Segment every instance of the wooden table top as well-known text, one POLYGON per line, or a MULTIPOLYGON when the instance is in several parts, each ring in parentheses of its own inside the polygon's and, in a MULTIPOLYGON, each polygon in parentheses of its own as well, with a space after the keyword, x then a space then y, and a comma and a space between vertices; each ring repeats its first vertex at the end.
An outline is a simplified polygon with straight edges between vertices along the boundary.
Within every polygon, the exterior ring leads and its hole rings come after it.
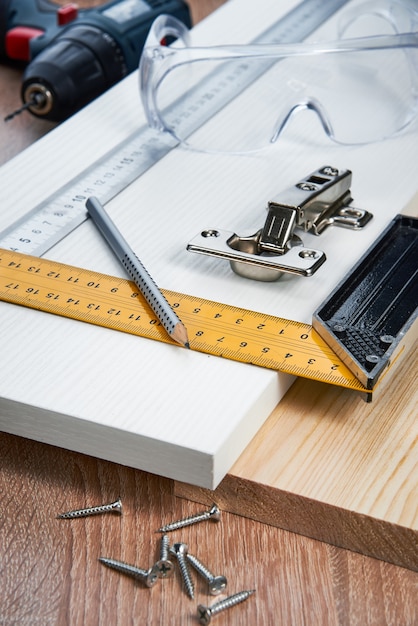
MULTIPOLYGON (((208 595, 206 581, 194 576, 196 597, 192 601, 185 593, 177 569, 172 579, 160 580, 151 590, 132 578, 106 568, 97 560, 101 556, 115 558, 146 569, 159 559, 160 534, 155 532, 164 523, 202 511, 202 505, 175 496, 173 482, 150 474, 7 434, 0 435, 0 626, 92 625, 125 626, 129 624, 178 625, 197 624, 197 606, 214 604, 219 598, 208 595), (67 510, 112 502, 121 497, 123 514, 110 513, 72 520, 57 519, 57 514, 67 510)), ((255 589, 255 594, 244 603, 216 616, 213 623, 233 625, 344 625, 374 626, 378 625, 411 626, 418 624, 418 573, 233 514, 222 512, 220 522, 208 521, 170 533, 170 542, 186 542, 190 549, 213 573, 226 575, 229 593, 255 589)), ((0 122, 0 163, 4 163, 54 126, 27 115, 22 115, 6 125, 0 122)), ((0 76, 2 117, 18 106, 21 70, 1 65, 0 76)), ((223 0, 190 0, 196 21, 221 4, 223 0)), ((301 399, 308 385, 299 380, 298 394, 301 399)))

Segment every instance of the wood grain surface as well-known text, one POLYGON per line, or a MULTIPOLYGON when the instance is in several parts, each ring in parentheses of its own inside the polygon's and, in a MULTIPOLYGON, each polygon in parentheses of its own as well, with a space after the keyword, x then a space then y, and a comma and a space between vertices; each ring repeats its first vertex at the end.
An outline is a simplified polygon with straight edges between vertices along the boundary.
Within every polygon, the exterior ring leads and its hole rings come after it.
POLYGON ((215 500, 229 511, 375 557, 418 571, 418 393, 416 387, 418 372, 417 341, 399 361, 398 367, 376 392, 373 402, 368 404, 355 392, 315 382, 298 379, 256 435, 214 492, 177 482, 174 490, 177 495, 205 503, 215 500))
MULTIPOLYGON (((0 626, 77 626, 178 625, 197 624, 197 603, 212 604, 216 599, 208 595, 205 582, 194 577, 196 591, 194 601, 186 597, 177 571, 173 579, 160 581, 151 590, 132 579, 106 568, 97 561, 99 556, 113 557, 146 568, 158 559, 160 535, 154 531, 163 523, 202 511, 202 505, 176 496, 171 481, 135 470, 6 434, 0 434, 0 626), (57 520, 57 514, 70 509, 111 502, 119 497, 123 500, 123 515, 110 514, 74 520, 57 520)), ((271 526, 236 514, 223 512, 220 523, 207 522, 175 532, 169 539, 188 543, 190 549, 214 574, 222 573, 228 577, 228 593, 254 588, 257 592, 248 601, 217 616, 213 622, 221 625, 341 626, 416 626, 418 622, 418 575, 412 571, 271 526)), ((7 125, 0 122, 0 163, 4 163, 54 126, 23 114, 7 125)), ((3 117, 18 105, 21 69, 0 65, 1 113, 3 117)), ((223 2, 219 0, 190 0, 195 19, 200 19, 223 2)), ((307 381, 298 381, 295 391, 299 403, 304 399, 309 404, 312 388, 307 381)), ((331 401, 328 387, 320 386, 319 394, 325 406, 331 401)), ((288 401, 289 411, 295 397, 288 401)))
MULTIPOLYGON (((147 568, 158 559, 160 534, 154 532, 164 523, 202 511, 206 507, 174 497, 172 481, 106 462, 6 434, 0 437, 1 470, 0 475, 0 544, 1 548, 0 625, 89 625, 124 626, 128 624, 175 625, 197 624, 197 603, 210 604, 216 600, 208 595, 205 582, 195 577, 195 600, 190 600, 184 592, 177 570, 174 578, 160 581, 151 589, 100 564, 97 557, 108 556, 147 568), (111 502, 119 497, 122 501, 124 512, 71 520, 56 519, 56 515, 70 509, 111 502)), ((417 575, 411 571, 232 514, 222 512, 220 522, 209 521, 170 533, 170 541, 186 542, 190 549, 213 573, 228 576, 228 593, 254 588, 257 592, 245 603, 217 616, 216 623, 232 625, 317 625, 357 624, 363 626, 382 624, 414 626, 417 622, 417 575)))

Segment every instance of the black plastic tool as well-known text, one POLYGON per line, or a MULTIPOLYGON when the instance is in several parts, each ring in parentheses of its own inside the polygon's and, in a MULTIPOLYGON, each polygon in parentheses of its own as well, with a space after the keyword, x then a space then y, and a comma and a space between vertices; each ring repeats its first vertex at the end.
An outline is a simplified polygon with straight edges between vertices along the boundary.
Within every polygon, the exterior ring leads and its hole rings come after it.
POLYGON ((313 327, 324 339, 367 389, 373 389, 381 375, 407 345, 413 342, 418 331, 418 218, 397 215, 358 263, 313 315, 313 327))

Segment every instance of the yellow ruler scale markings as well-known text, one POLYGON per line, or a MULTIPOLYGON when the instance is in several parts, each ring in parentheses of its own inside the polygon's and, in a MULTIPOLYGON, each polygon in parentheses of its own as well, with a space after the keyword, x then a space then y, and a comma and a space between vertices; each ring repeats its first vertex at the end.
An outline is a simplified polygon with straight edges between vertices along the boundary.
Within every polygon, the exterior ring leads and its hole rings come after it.
MULTIPOLYGON (((317 334, 310 325, 163 289, 168 301, 178 314, 188 331, 191 349, 226 358, 358 390, 365 391, 363 386, 317 334)), ((158 321, 132 281, 5 249, 0 249, 0 299, 7 302, 152 339, 174 344, 158 321)))

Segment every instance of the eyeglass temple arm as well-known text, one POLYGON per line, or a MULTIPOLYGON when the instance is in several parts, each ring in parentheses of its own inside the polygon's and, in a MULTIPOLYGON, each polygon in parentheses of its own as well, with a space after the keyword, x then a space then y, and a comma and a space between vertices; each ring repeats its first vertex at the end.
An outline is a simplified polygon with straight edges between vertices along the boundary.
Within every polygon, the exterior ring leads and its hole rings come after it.
POLYGON ((152 30, 146 43, 146 46, 153 45, 161 45, 161 43, 169 37, 181 40, 186 47, 191 45, 189 30, 185 25, 185 24, 173 16, 164 14, 157 17, 152 26, 152 30), (151 36, 154 41, 149 41, 151 36))

